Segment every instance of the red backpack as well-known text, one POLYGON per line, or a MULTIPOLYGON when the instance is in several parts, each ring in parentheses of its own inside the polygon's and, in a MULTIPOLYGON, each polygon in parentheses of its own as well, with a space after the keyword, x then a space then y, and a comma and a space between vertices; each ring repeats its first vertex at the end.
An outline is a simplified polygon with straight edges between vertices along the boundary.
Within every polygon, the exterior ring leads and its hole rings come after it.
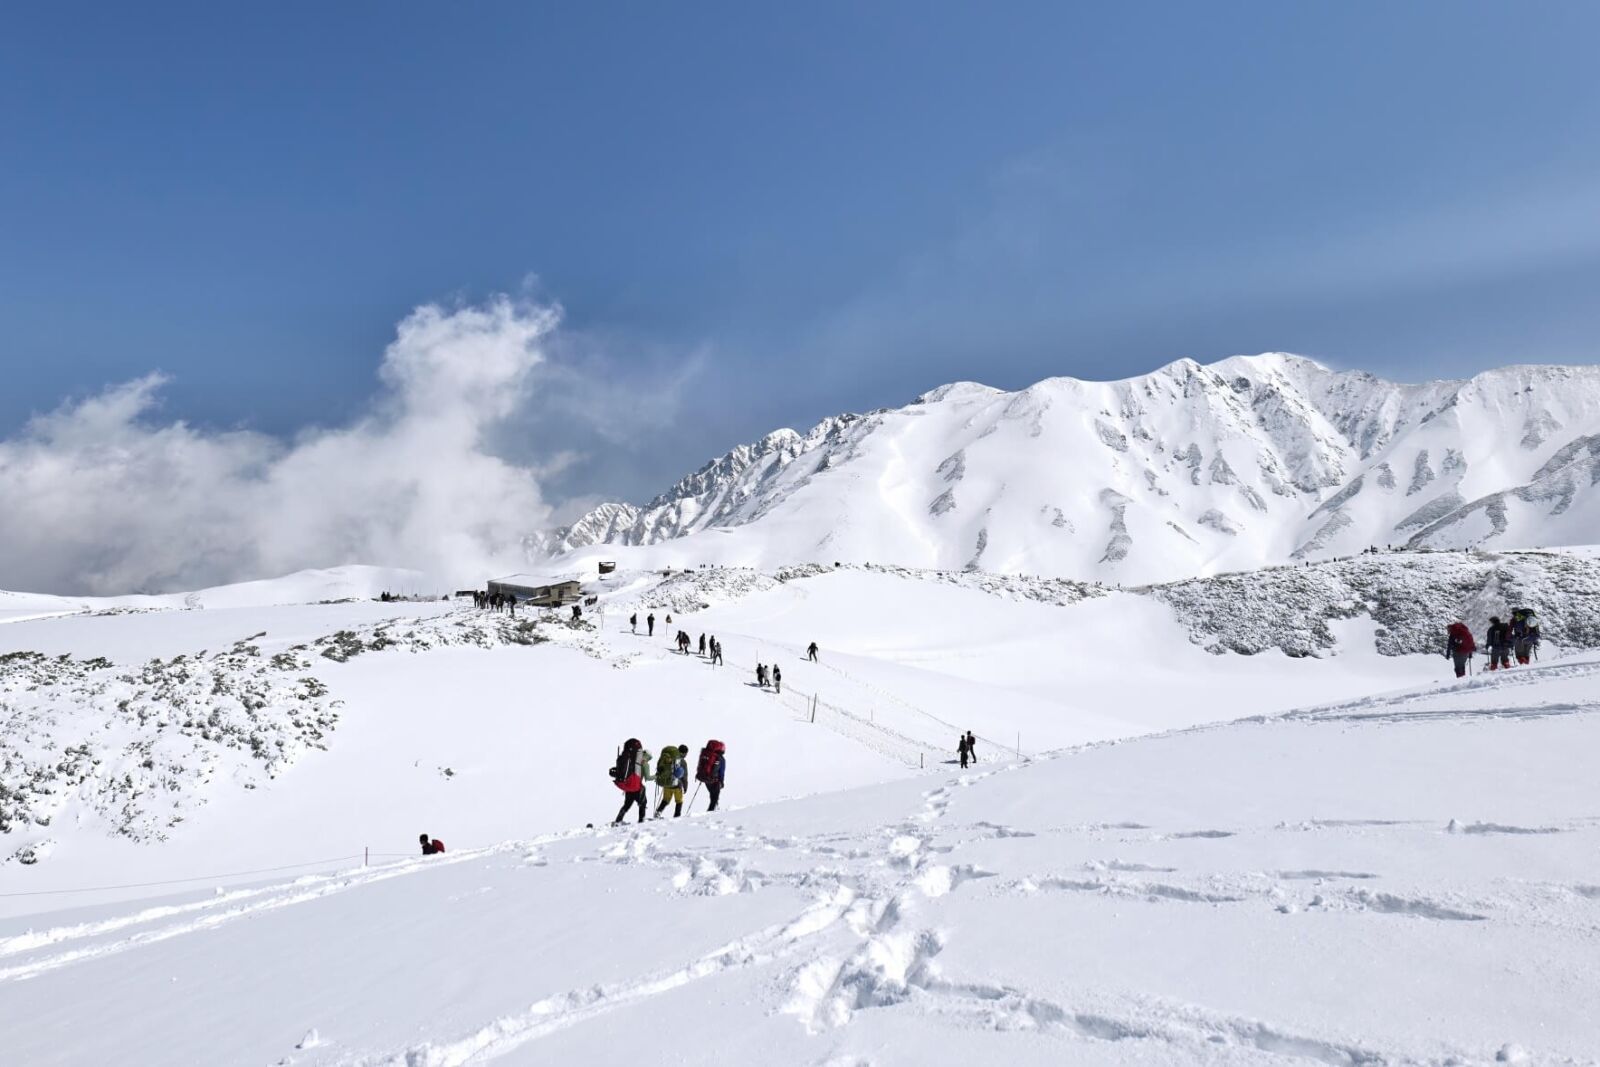
POLYGON ((1452 652, 1465 655, 1472 655, 1475 651, 1475 641, 1468 627, 1462 621, 1450 624, 1447 630, 1449 645, 1452 652))
POLYGON ((637 759, 642 743, 636 738, 629 738, 620 749, 615 766, 608 771, 616 787, 626 792, 634 792, 641 788, 642 780, 637 771, 637 759))
POLYGON ((696 774, 696 780, 704 783, 715 782, 717 764, 725 752, 725 747, 723 743, 714 739, 708 741, 701 751, 699 757, 696 774))

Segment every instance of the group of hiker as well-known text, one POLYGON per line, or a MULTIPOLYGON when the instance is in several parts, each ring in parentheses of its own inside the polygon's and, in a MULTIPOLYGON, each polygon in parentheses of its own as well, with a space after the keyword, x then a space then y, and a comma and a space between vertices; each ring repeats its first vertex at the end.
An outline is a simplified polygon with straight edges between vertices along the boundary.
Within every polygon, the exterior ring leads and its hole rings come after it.
MULTIPOLYGON (((1527 607, 1512 610, 1509 622, 1498 616, 1491 616, 1484 637, 1485 652, 1488 658, 1488 670, 1510 669, 1513 655, 1517 664, 1528 665, 1536 656, 1541 640, 1540 624, 1535 612, 1527 607)), ((1464 677, 1478 648, 1469 627, 1458 618, 1448 626, 1445 654, 1453 663, 1456 677, 1464 677)))
POLYGON ((781 668, 775 664, 770 667, 764 664, 758 663, 756 667, 756 684, 763 689, 772 687, 776 693, 781 693, 781 685, 782 677, 781 668))
POLYGON ((975 763, 977 759, 975 745, 975 735, 969 730, 959 739, 957 752, 962 770, 969 766, 969 761, 975 763))
POLYGON ((492 592, 480 591, 473 591, 474 606, 479 609, 485 609, 497 612, 504 610, 514 616, 517 603, 517 598, 513 595, 497 591, 492 592))
MULTIPOLYGON (((648 783, 653 781, 659 791, 654 817, 661 818, 668 803, 674 804, 674 819, 683 815, 688 778, 687 760, 690 750, 687 745, 669 745, 664 748, 652 771, 652 753, 636 738, 629 738, 619 749, 615 765, 608 769, 608 773, 616 787, 624 792, 624 802, 611 825, 620 825, 636 805, 638 810, 638 822, 645 822, 648 798, 648 783)), ((695 772, 696 794, 702 784, 709 797, 709 811, 716 811, 726 777, 725 744, 712 738, 700 750, 695 772)), ((694 796, 689 801, 692 808, 694 796)))
MULTIPOLYGON (((656 618, 653 612, 648 614, 646 619, 647 631, 647 636, 653 636, 656 618)), ((631 632, 637 633, 637 627, 639 623, 639 618, 637 612, 631 614, 629 619, 631 632)), ((665 625, 670 626, 672 623, 672 616, 669 614, 665 616, 665 625)))

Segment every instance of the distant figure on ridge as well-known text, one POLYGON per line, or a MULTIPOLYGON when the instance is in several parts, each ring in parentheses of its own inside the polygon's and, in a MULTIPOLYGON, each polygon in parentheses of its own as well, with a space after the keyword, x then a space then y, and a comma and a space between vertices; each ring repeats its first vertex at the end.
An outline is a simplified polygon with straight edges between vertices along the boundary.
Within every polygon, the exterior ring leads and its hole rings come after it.
POLYGON ((421 854, 425 856, 445 853, 445 847, 442 841, 432 838, 426 832, 420 835, 421 854))
POLYGON ((818 644, 813 640, 809 645, 807 651, 808 660, 814 662, 818 662, 818 644))

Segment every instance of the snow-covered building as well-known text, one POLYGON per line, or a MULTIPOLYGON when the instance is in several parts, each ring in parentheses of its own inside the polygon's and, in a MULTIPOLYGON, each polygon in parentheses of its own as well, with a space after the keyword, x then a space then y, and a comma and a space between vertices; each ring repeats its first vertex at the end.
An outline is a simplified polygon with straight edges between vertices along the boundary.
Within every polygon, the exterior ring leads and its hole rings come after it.
POLYGON ((578 599, 581 595, 581 577, 577 572, 552 575, 530 574, 515 574, 489 581, 487 585, 488 592, 492 594, 498 592, 538 606, 559 606, 563 603, 578 599))

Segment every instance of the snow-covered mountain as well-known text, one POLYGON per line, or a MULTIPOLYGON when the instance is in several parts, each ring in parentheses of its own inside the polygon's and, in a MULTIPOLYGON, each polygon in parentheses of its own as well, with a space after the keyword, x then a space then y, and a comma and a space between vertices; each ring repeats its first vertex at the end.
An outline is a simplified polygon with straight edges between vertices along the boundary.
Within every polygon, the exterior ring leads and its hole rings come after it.
POLYGON ((1184 359, 1144 376, 1103 384, 1056 377, 1012 393, 965 381, 940 387, 902 408, 829 418, 804 434, 782 429, 710 462, 643 507, 607 503, 533 546, 556 554, 612 546, 661 546, 649 557, 668 563, 720 562, 767 566, 806 561, 876 562, 1144 582, 1353 553, 1371 545, 1514 548, 1587 542, 1600 520, 1600 366, 1512 366, 1460 381, 1401 384, 1284 354, 1229 358, 1207 366, 1184 359))

